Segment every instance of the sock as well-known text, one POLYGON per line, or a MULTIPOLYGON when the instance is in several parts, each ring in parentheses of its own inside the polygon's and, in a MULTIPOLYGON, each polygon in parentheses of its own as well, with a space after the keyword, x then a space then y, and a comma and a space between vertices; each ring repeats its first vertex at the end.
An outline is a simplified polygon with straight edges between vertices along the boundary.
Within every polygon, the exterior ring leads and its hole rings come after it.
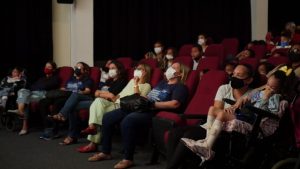
POLYGON ((208 134, 212 126, 214 121, 215 121, 215 117, 210 115, 208 115, 207 118, 207 122, 205 124, 201 125, 202 127, 206 129, 206 136, 208 136, 208 134))
POLYGON ((209 133, 208 134, 206 138, 207 142, 207 147, 211 149, 217 138, 222 130, 223 126, 223 122, 219 120, 215 120, 211 128, 209 133))

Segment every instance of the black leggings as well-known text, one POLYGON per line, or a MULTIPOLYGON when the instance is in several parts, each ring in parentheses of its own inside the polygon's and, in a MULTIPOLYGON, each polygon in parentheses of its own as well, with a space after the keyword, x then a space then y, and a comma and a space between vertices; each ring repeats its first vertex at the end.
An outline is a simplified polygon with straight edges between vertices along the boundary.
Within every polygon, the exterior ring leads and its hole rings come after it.
POLYGON ((189 159, 198 164, 200 164, 201 160, 198 156, 188 149, 180 140, 182 138, 188 138, 196 140, 203 139, 205 138, 206 134, 206 130, 199 126, 188 126, 184 127, 180 127, 173 129, 169 132, 169 137, 167 145, 167 158, 168 162, 167 165, 167 169, 173 169, 178 168, 183 165, 183 162, 187 159, 189 159))

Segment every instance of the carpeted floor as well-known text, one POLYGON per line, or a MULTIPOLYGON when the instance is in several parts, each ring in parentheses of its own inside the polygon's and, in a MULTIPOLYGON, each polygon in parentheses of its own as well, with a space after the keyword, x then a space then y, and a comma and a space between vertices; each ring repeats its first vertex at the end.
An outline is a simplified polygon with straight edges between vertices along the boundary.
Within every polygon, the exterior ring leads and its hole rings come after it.
MULTIPOLYGON (((3 169, 97 169, 101 168, 106 169, 112 168, 122 158, 121 149, 121 143, 117 138, 114 142, 114 148, 112 154, 114 158, 113 160, 98 162, 88 162, 87 159, 94 153, 88 153, 84 154, 76 152, 76 148, 87 143, 87 140, 83 138, 79 140, 79 143, 72 145, 67 146, 63 146, 59 145, 59 142, 62 141, 62 138, 54 140, 48 141, 42 140, 38 138, 41 133, 41 131, 33 129, 31 131, 28 135, 22 136, 18 136, 17 132, 13 132, 0 128, 0 168, 3 169)), ((159 164, 150 166, 146 165, 149 160, 151 153, 151 147, 142 147, 138 146, 136 151, 135 158, 135 164, 136 164, 133 168, 139 169, 143 168, 144 169, 160 169, 165 168, 165 161, 163 161, 159 164)))

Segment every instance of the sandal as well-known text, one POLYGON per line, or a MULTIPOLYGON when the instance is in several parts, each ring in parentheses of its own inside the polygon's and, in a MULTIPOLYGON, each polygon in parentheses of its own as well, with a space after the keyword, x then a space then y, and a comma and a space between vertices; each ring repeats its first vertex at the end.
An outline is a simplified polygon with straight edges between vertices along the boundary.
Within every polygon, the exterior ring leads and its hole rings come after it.
POLYGON ((52 116, 50 115, 47 116, 52 119, 52 120, 64 122, 66 121, 65 117, 60 113, 57 114, 52 116))
POLYGON ((73 138, 69 136, 67 137, 63 140, 63 142, 58 143, 61 145, 69 145, 77 143, 77 139, 75 138, 73 138))
POLYGON ((98 153, 96 154, 95 154, 87 159, 89 160, 87 161, 93 162, 98 161, 109 160, 113 158, 111 157, 113 156, 102 153, 98 153))
POLYGON ((134 165, 133 161, 129 160, 121 160, 121 161, 117 163, 114 167, 116 169, 124 169, 132 167, 134 165))

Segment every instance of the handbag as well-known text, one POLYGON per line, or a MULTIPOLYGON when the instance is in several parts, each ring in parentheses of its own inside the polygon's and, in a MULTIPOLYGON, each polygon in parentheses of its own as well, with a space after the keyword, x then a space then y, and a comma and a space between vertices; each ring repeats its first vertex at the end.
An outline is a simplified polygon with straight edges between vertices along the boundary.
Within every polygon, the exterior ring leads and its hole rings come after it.
POLYGON ((151 102, 146 98, 135 93, 135 94, 127 96, 120 98, 120 107, 123 111, 128 112, 144 112, 149 111, 152 106, 151 102))
POLYGON ((58 89, 53 90, 47 91, 45 97, 51 99, 66 97, 69 97, 70 96, 72 92, 70 91, 66 91, 58 89))

